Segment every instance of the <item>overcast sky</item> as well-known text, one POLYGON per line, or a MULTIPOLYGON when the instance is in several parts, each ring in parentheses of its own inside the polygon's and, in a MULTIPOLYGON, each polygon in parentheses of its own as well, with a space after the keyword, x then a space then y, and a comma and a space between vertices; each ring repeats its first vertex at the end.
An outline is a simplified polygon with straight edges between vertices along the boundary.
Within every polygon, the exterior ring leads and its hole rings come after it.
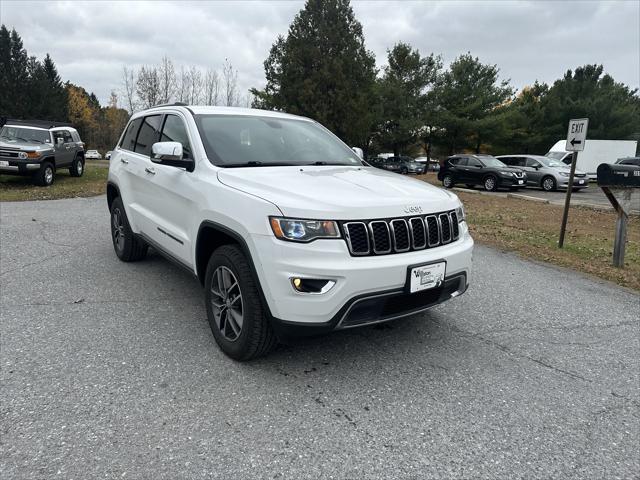
MULTIPOLYGON (((241 89, 264 85, 263 62, 276 36, 287 32, 288 26, 303 3, 296 1, 156 3, 43 1, 39 2, 0 0, 0 22, 18 31, 29 54, 42 58, 48 51, 58 67, 61 77, 96 93, 103 104, 112 90, 120 90, 122 67, 156 63, 166 54, 177 64, 219 68, 227 57, 238 70, 241 89)), ((375 1, 352 1, 356 16, 363 25, 367 48, 374 51, 379 67, 386 62, 386 49, 399 41, 407 42, 425 54, 433 52, 442 55, 446 65, 461 53, 469 51, 486 63, 495 63, 500 67, 501 75, 518 89, 537 80, 551 83, 568 69, 587 63, 601 63, 615 79, 637 89, 640 83, 640 1, 594 2, 560 1, 549 2, 375 1)))

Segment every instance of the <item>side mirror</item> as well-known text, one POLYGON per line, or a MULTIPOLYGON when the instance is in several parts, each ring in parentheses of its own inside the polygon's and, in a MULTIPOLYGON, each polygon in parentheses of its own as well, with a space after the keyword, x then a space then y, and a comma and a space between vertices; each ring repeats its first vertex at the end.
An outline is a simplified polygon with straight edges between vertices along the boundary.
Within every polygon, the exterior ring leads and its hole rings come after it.
POLYGON ((177 142, 157 142, 152 145, 151 154, 150 158, 152 162, 181 168, 184 168, 189 171, 193 171, 195 165, 193 160, 188 158, 184 159, 183 147, 181 143, 177 142))
POLYGON ((358 147, 352 147, 352 149, 359 157, 359 158, 363 159, 364 157, 364 153, 362 149, 358 147))

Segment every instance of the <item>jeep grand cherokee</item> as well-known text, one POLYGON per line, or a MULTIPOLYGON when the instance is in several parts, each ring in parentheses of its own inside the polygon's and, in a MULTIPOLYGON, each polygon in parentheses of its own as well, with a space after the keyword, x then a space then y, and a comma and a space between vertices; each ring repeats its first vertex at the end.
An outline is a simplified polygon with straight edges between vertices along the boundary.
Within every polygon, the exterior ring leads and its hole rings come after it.
POLYGON ((455 194, 419 181, 368 166, 337 137, 313 120, 277 112, 219 107, 193 107, 178 104, 156 107, 133 115, 111 157, 107 193, 113 245, 117 256, 124 261, 142 260, 150 246, 193 273, 203 285, 207 315, 216 342, 233 359, 245 360, 267 353, 278 337, 319 333, 391 320, 418 312, 463 293, 467 288, 474 242, 468 232, 462 205, 455 194))

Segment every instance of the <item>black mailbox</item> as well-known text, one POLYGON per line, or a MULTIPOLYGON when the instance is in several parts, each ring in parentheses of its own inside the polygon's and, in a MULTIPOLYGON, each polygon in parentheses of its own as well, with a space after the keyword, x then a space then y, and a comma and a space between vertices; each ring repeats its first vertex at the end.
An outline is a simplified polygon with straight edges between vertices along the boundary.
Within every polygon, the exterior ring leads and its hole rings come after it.
POLYGON ((597 167, 597 181, 599 187, 604 187, 640 188, 640 167, 633 165, 611 164, 602 163, 597 167))

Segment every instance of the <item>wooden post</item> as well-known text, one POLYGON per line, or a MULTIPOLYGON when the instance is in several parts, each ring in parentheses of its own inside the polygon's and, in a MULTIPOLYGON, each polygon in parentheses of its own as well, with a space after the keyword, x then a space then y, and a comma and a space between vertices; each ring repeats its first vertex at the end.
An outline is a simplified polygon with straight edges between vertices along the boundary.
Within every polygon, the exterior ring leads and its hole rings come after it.
POLYGON ((565 203, 562 221, 558 247, 563 249, 566 228, 567 224, 570 204, 571 195, 573 188, 573 184, 576 166, 577 161, 578 153, 574 151, 572 155, 572 160, 570 172, 569 181, 566 194, 565 203))

